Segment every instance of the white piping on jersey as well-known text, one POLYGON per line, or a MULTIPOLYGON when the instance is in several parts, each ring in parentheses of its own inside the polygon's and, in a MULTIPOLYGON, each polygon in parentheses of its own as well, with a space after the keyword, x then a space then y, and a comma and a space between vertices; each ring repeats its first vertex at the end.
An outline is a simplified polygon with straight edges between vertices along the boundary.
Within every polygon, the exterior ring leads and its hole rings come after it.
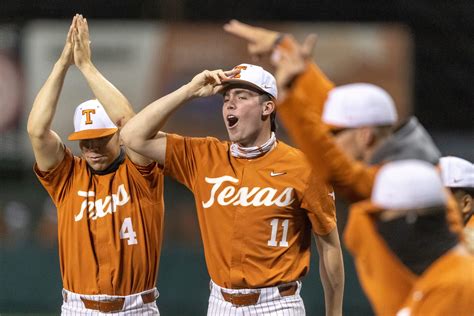
POLYGON ((126 204, 130 199, 130 195, 126 192, 124 184, 118 185, 117 193, 111 196, 107 196, 103 199, 97 199, 94 201, 88 201, 87 197, 95 197, 95 191, 78 191, 77 194, 82 197, 86 198, 82 203, 80 213, 74 216, 75 221, 80 221, 83 217, 85 209, 88 207, 89 219, 96 220, 97 218, 101 218, 116 211, 117 206, 121 206, 126 204), (109 203, 112 201, 114 203, 109 203))
MULTIPOLYGON (((263 205, 267 206, 276 205, 280 207, 284 207, 289 205, 294 201, 293 194, 293 188, 287 187, 277 196, 279 190, 268 187, 262 188, 258 187, 254 187, 250 189, 247 187, 241 187, 236 191, 235 186, 225 186, 217 196, 217 203, 223 206, 230 205, 254 206, 258 207, 263 205)), ((216 193, 223 183, 226 182, 238 183, 239 180, 230 176, 225 175, 225 176, 214 178, 205 177, 205 181, 210 184, 214 184, 211 190, 211 198, 206 202, 202 202, 203 208, 208 208, 212 206, 216 199, 216 193)))

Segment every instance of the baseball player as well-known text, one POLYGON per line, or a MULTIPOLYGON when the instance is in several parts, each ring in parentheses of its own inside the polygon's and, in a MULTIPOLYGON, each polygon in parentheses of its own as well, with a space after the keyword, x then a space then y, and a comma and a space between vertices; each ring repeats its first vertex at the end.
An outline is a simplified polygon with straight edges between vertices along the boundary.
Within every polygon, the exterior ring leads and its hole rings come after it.
POLYGON ((203 243, 206 262, 211 279, 208 315, 305 315, 304 303, 300 297, 301 279, 308 271, 310 254, 311 232, 315 233, 317 246, 320 256, 320 276, 325 291, 326 315, 338 315, 342 314, 343 276, 342 255, 338 238, 332 189, 320 182, 318 176, 313 174, 301 152, 276 139, 274 119, 277 94, 275 78, 261 67, 248 64, 242 64, 229 71, 205 71, 195 76, 192 81, 170 94, 152 103, 131 120, 122 130, 122 139, 128 147, 165 165, 165 172, 189 188, 194 194, 203 243), (191 99, 215 94, 221 92, 224 98, 222 112, 230 141, 221 141, 211 137, 203 138, 186 137, 159 132, 172 112, 191 99))
POLYGON ((87 22, 81 15, 76 15, 73 19, 62 54, 54 66, 51 73, 35 99, 28 121, 28 132, 36 160, 34 170, 41 183, 49 193, 58 210, 58 232, 60 265, 63 284, 63 296, 62 315, 101 315, 106 312, 115 315, 159 315, 156 303, 158 292, 155 286, 162 240, 163 210, 162 196, 163 190, 163 173, 154 162, 126 148, 120 146, 119 131, 124 123, 135 114, 126 98, 109 82, 105 79, 92 63, 87 22), (79 105, 74 112, 74 132, 67 138, 79 141, 82 157, 75 157, 51 128, 58 100, 67 71, 72 64, 76 65, 84 76, 98 100, 89 100, 79 105))
POLYGON ((457 202, 465 226, 464 229, 464 235, 466 244, 471 252, 474 253, 474 219, 473 215, 474 211, 474 204, 473 200, 474 192, 474 167, 472 163, 461 158, 450 156, 440 158, 440 166, 442 179, 445 186, 450 189, 457 202))
MULTIPOLYGON (((381 239, 391 249, 399 261, 418 277, 397 316, 417 315, 473 315, 472 293, 474 293, 474 257, 467 250, 464 244, 459 242, 458 235, 450 231, 445 215, 448 198, 436 168, 425 162, 417 160, 401 160, 383 165, 376 177, 372 194, 370 199, 353 205, 358 211, 366 214, 366 223, 378 232, 371 237, 381 239)), ((374 241, 367 238, 359 238, 358 246, 366 252, 375 250, 369 248, 374 241)), ((371 265, 379 265, 381 261, 374 261, 371 265)))
MULTIPOLYGON (((277 84, 284 95, 283 101, 279 103, 280 116, 289 133, 307 155, 313 167, 319 175, 334 186, 337 192, 353 203, 370 197, 375 177, 380 165, 369 167, 362 163, 354 160, 344 153, 343 149, 336 145, 329 133, 329 127, 321 121, 324 105, 328 97, 329 92, 334 86, 325 76, 316 65, 308 59, 315 42, 314 37, 309 36, 302 47, 290 36, 244 24, 237 21, 232 21, 225 26, 225 30, 249 41, 249 51, 255 55, 270 55, 276 67, 277 84)), ((415 280, 415 275, 403 266, 391 264, 390 274, 386 268, 394 259, 393 253, 382 242, 373 243, 374 251, 362 252, 355 240, 362 238, 371 239, 365 233, 366 225, 353 225, 356 229, 346 228, 344 238, 347 246, 354 256, 358 275, 362 286, 377 314, 395 314, 405 299, 415 280), (369 268, 369 262, 377 262, 376 259, 386 263, 373 265, 369 268)), ((454 231, 460 232, 461 228, 459 214, 452 200, 448 210, 450 225, 454 231)))

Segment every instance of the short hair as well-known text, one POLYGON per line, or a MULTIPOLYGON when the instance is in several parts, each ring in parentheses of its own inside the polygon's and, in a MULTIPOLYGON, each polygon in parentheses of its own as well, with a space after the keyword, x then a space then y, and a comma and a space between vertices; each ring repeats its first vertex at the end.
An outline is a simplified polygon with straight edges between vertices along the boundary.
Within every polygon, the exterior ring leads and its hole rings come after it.
POLYGON ((474 188, 470 187, 449 187, 450 190, 453 194, 457 192, 461 192, 463 194, 467 194, 474 198, 474 188))
MULTIPOLYGON (((276 132, 278 125, 277 127, 276 118, 276 106, 274 110, 270 115, 271 129, 272 132, 276 132)), ((275 102, 275 99, 270 95, 266 93, 262 93, 260 96, 260 103, 271 101, 275 102)))

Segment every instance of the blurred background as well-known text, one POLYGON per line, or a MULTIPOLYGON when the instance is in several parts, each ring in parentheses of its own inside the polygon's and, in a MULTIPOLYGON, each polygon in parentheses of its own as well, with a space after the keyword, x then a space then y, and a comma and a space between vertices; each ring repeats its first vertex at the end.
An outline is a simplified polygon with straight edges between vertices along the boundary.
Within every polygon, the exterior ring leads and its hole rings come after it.
MULTIPOLYGON (((319 38, 314 57, 318 64, 337 85, 353 82, 369 82, 382 86, 394 97, 402 120, 414 113, 428 130, 444 155, 456 155, 474 162, 474 4, 473 0, 443 1, 354 1, 316 1, 118 0, 112 1, 0 0, 0 315, 27 314, 56 315, 60 313, 61 287, 57 249, 56 209, 32 172, 34 160, 26 132, 26 120, 36 94, 46 79, 62 49, 71 18, 76 13, 81 13, 88 19, 92 44, 92 59, 101 72, 127 96, 137 111, 156 99, 186 83, 197 73, 205 69, 230 68, 242 62, 251 62, 243 42, 222 31, 222 24, 234 17, 245 22, 294 34, 301 40, 310 32, 318 32, 319 38)), ((164 240, 157 286, 161 293, 158 304, 162 315, 205 315, 207 306, 209 278, 205 266, 193 198, 186 188, 166 178, 165 197, 166 211, 164 240)), ((225 139, 226 135, 221 115, 220 96, 195 101, 179 110, 166 125, 166 131, 185 135, 200 136, 210 135, 225 139)), ((67 135, 73 130, 72 117, 75 106, 93 96, 80 72, 72 67, 67 75, 53 126, 68 146, 78 153, 77 145, 66 141, 67 135)), ((351 259, 345 252, 346 285, 344 305, 344 315, 371 315, 372 311, 358 284, 351 259)), ((308 315, 324 315, 324 300, 317 267, 317 252, 313 251, 311 271, 303 283, 303 293, 308 315)), ((342 206, 338 224, 341 236, 346 223, 342 206)), ((289 141, 281 125, 277 137, 289 141)))

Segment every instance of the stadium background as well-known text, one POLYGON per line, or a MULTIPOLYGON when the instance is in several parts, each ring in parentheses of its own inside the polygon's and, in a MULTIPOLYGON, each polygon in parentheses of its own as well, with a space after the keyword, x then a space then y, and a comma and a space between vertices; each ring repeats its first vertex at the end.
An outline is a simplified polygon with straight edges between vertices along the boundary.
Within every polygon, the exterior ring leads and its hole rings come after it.
MULTIPOLYGON (((400 1, 389 3, 374 1, 192 1, 188 0, 146 1, 19 1, 1 0, 0 8, 0 314, 59 314, 61 284, 57 252, 55 210, 32 172, 33 159, 26 133, 26 119, 33 100, 60 53, 71 17, 77 12, 87 17, 90 25, 93 62, 130 100, 137 111, 153 100, 180 86, 202 69, 227 68, 249 60, 244 43, 221 31, 222 24, 232 18, 296 34, 301 40, 308 32, 317 32, 320 38, 314 57, 327 74, 338 84, 360 81, 370 82, 383 86, 394 96, 402 118, 414 113, 430 132, 443 153, 474 160, 473 96, 474 68, 474 29, 472 1, 400 1)), ((192 195, 183 187, 167 178, 165 190, 166 215, 164 244, 157 285, 161 293, 158 303, 162 315, 204 315, 207 305, 209 279, 204 262, 192 195)), ((197 101, 181 109, 166 126, 166 131, 189 135, 226 137, 220 113, 219 97, 197 101)), ((71 69, 66 80, 53 127, 64 139, 72 130, 72 115, 75 105, 92 96, 85 81, 77 70, 71 69)), ((371 315, 371 310, 358 284, 351 259, 345 252, 346 282, 344 309, 345 315, 371 315)), ((314 254, 310 274, 304 279, 303 292, 308 315, 322 315, 325 308, 314 254)), ((345 222, 344 209, 341 205, 339 220, 341 236, 345 222)), ((284 129, 280 127, 279 136, 286 140, 284 129)), ((77 151, 77 145, 66 143, 77 151)))

